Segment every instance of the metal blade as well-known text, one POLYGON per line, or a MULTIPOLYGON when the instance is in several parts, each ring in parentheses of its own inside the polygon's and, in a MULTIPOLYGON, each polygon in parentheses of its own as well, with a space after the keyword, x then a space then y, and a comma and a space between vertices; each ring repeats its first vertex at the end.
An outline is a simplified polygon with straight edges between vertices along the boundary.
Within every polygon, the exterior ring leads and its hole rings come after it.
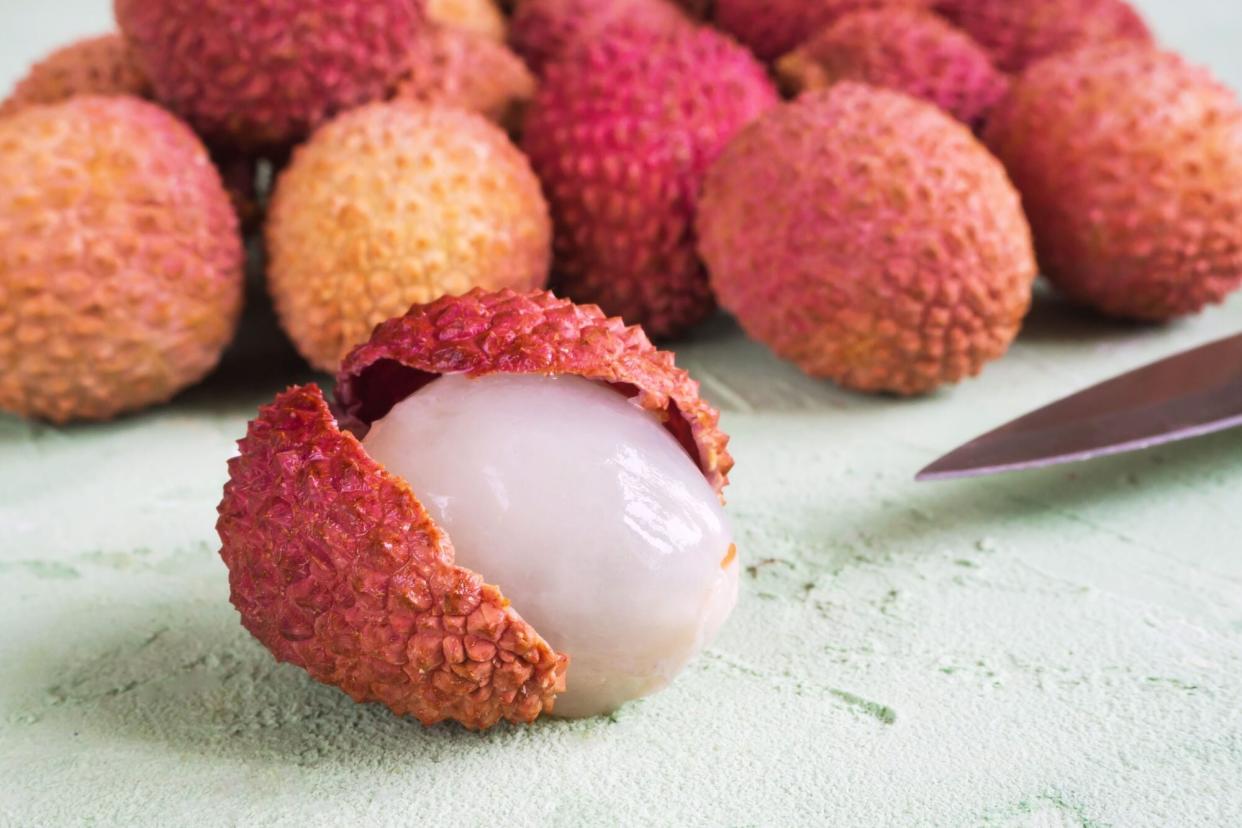
POLYGON ((1042 467, 1142 449, 1242 426, 1242 335, 1237 335, 1176 355, 1105 382, 1019 418, 959 448, 924 469, 915 479, 925 481, 977 476, 1042 467))

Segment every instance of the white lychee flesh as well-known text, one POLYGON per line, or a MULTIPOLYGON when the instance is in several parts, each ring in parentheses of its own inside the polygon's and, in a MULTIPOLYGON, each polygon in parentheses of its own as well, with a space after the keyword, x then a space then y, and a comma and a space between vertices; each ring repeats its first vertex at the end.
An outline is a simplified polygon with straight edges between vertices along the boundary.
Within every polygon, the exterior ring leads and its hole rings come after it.
POLYGON ((433 381, 401 402, 373 426, 363 442, 368 454, 404 479, 452 541, 457 562, 498 585, 513 605, 555 649, 571 656, 566 691, 557 698, 556 714, 574 717, 600 714, 665 687, 692 658, 712 641, 737 601, 739 571, 730 528, 716 495, 689 454, 655 417, 606 385, 573 376, 500 375, 471 379, 450 374, 433 381))

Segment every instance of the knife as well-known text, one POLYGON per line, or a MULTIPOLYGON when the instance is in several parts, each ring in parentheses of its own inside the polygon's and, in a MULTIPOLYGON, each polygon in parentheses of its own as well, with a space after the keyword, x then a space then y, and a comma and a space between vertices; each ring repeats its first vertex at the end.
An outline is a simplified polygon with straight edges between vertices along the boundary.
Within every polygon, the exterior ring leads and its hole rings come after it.
POLYGON ((915 478, 920 481, 952 479, 1039 468, 1148 448, 1242 426, 1242 335, 1236 335, 1169 357, 1097 385, 1021 417, 966 444, 926 467, 915 478))

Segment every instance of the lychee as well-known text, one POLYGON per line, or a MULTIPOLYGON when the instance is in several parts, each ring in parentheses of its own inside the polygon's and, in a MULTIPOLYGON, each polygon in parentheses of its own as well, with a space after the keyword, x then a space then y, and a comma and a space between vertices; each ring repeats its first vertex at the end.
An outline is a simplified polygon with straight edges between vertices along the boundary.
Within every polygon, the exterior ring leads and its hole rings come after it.
POLYGON ((965 31, 988 51, 996 65, 1005 72, 1020 73, 1033 63, 1052 55, 1072 51, 1085 46, 1119 39, 1148 43, 1152 41, 1151 32, 1138 12, 1125 0, 1040 0, 1036 2, 1015 2, 1011 0, 934 0, 934 10, 965 31))
POLYGON ((205 149, 188 128, 160 108, 131 97, 79 96, 59 104, 30 106, 0 120, 0 409, 56 422, 106 418, 166 400, 210 371, 234 333, 243 297, 242 252, 235 214, 205 149))
POLYGON ((1016 193, 1000 165, 965 127, 931 105, 888 90, 845 81, 826 90, 809 92, 767 115, 737 136, 707 177, 698 223, 701 249, 721 304, 735 315, 747 333, 814 376, 826 377, 852 389, 917 394, 977 374, 985 363, 1003 354, 1017 333, 1029 305, 1036 269, 1029 230, 1016 193))
POLYGON ((968 36, 929 12, 897 8, 848 14, 779 61, 777 71, 786 89, 793 94, 826 87, 841 80, 853 80, 899 91, 933 102, 968 125, 978 127, 986 114, 1008 90, 1008 78, 994 67, 987 53, 968 36))
POLYGON ((599 37, 608 29, 620 25, 630 29, 639 29, 659 34, 690 23, 684 14, 668 0, 523 0, 516 8, 510 27, 510 42, 536 74, 542 75, 547 64, 562 57, 576 44, 589 42, 599 37))
POLYGON ((281 323, 301 353, 317 368, 333 371, 350 348, 365 340, 374 325, 417 303, 479 287, 530 289, 544 285, 549 267, 551 227, 546 203, 527 161, 500 129, 480 116, 465 110, 400 102, 367 105, 337 117, 298 149, 276 183, 265 228, 269 258, 268 283, 281 323))
POLYGON ((123 39, 116 33, 81 40, 56 50, 33 66, 8 97, 0 105, 0 117, 30 105, 57 103, 77 95, 129 95, 146 98, 150 93, 150 85, 123 39))
POLYGON ((457 30, 472 33, 496 42, 503 42, 506 36, 507 24, 504 14, 493 0, 426 0, 426 16, 433 23, 457 30))
POLYGON ((471 33, 444 28, 426 34, 419 39, 412 66, 397 86, 395 98, 430 104, 452 105, 477 112, 503 127, 512 134, 518 131, 524 114, 536 91, 536 79, 519 57, 502 44, 471 33))
POLYGON ((422 0, 160 0, 114 0, 117 20, 161 102, 183 116, 210 141, 244 148, 280 146, 299 139, 335 113, 383 97, 406 68, 416 36, 424 26, 422 0))
POLYGON ((1242 105, 1230 89, 1176 55, 1133 44, 1113 43, 1047 59, 1027 71, 995 112, 984 140, 1006 166, 1020 192, 1032 225, 1042 270, 1066 295, 1108 314, 1144 320, 1161 320, 1192 313, 1220 300, 1242 283, 1242 105))
POLYGON ((695 249, 693 220, 705 170, 739 128, 779 101, 761 65, 731 40, 708 29, 683 28, 665 36, 615 29, 548 68, 524 127, 523 145, 544 185, 556 226, 554 281, 557 290, 578 301, 591 302, 660 338, 677 335, 710 314, 715 304, 695 249))
POLYGON ((847 14, 862 10, 886 8, 925 8, 929 0, 714 0, 714 21, 722 29, 737 38, 765 61, 774 60, 791 51, 808 38, 847 14))
POLYGON ((338 426, 317 387, 293 388, 261 411, 231 464, 218 524, 233 600, 245 626, 277 656, 363 701, 379 701, 426 724, 452 719, 477 729, 502 720, 531 721, 544 711, 589 716, 659 689, 714 636, 735 602, 739 562, 717 499, 731 464, 715 412, 698 397, 697 386, 638 330, 545 293, 473 292, 463 297, 447 297, 378 326, 371 341, 348 357, 337 382, 343 419, 338 426))

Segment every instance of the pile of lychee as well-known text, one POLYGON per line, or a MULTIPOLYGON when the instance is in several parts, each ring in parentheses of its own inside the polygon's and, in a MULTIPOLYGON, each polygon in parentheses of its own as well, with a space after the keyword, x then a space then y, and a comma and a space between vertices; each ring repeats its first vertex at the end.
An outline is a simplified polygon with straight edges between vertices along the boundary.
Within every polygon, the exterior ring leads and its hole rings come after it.
POLYGON ((254 421, 232 466, 219 523, 234 601, 247 627, 275 653, 354 695, 431 722, 452 718, 473 727, 535 718, 561 696, 560 713, 597 713, 664 686, 713 637, 736 598, 737 557, 718 501, 731 463, 715 412, 654 340, 683 338, 723 305, 749 335, 812 375, 863 391, 920 394, 973 375, 1009 349, 1029 308, 1038 271, 1073 300, 1112 316, 1155 322, 1197 312, 1242 285, 1242 104, 1212 76, 1161 48, 1126 0, 515 0, 114 0, 118 32, 68 45, 35 65, 0 107, 0 409, 55 422, 107 418, 166 400, 211 372, 240 324, 246 237, 262 245, 265 282, 282 328, 311 366, 338 375, 335 408, 314 385, 287 390, 254 421))

